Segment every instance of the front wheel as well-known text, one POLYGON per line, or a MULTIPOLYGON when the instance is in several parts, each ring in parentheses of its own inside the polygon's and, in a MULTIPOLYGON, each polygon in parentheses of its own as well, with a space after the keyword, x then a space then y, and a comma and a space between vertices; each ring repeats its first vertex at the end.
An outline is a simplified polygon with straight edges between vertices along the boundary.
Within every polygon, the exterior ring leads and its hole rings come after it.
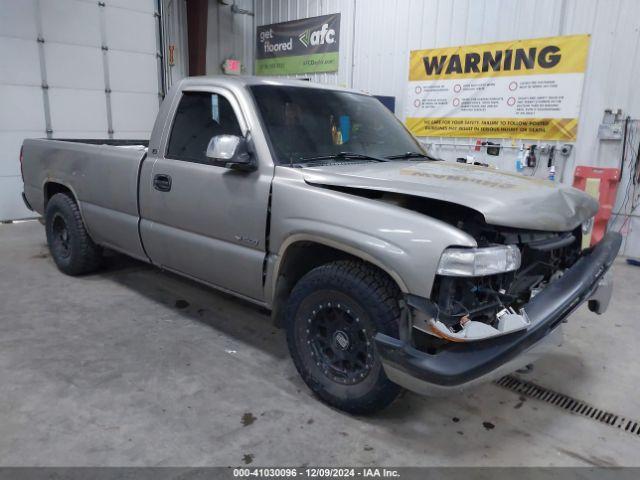
POLYGON ((315 268, 304 276, 295 286, 288 301, 286 317, 287 338, 288 346, 296 367, 306 384, 325 402, 348 413, 367 414, 386 408, 397 396, 402 389, 387 378, 374 346, 374 335, 378 332, 397 337, 400 313, 398 303, 399 291, 394 282, 381 272, 369 265, 359 261, 339 261, 315 268))

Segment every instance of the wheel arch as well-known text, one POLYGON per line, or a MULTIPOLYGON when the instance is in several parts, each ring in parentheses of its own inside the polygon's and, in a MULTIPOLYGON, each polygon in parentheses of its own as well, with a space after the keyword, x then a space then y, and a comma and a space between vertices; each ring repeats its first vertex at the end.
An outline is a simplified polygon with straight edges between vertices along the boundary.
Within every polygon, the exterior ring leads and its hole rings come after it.
POLYGON ((45 210, 49 201, 55 194, 60 193, 64 193, 70 196, 78 203, 77 197, 73 191, 71 187, 61 182, 53 180, 47 180, 43 186, 43 194, 44 204, 43 206, 45 210))
POLYGON ((282 246, 272 274, 272 286, 270 295, 272 310, 272 318, 276 326, 282 326, 282 317, 287 298, 295 285, 305 274, 317 267, 334 261, 345 260, 355 260, 367 263, 391 279, 402 293, 407 293, 409 289, 397 273, 369 254, 353 247, 334 240, 315 236, 297 235, 287 240, 282 246))
POLYGON ((78 196, 73 187, 58 179, 47 178, 43 184, 43 219, 46 215, 46 209, 49 201, 56 193, 63 193, 69 195, 74 200, 78 207, 85 228, 91 237, 91 232, 87 224, 83 208, 78 196))

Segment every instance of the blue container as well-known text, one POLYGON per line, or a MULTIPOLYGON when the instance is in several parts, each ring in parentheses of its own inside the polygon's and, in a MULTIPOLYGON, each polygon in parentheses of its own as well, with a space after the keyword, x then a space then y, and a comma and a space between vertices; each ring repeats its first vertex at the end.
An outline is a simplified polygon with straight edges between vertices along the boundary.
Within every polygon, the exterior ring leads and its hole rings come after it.
POLYGON ((350 116, 344 115, 339 117, 340 123, 340 130, 342 138, 342 142, 345 143, 349 142, 351 127, 350 116))

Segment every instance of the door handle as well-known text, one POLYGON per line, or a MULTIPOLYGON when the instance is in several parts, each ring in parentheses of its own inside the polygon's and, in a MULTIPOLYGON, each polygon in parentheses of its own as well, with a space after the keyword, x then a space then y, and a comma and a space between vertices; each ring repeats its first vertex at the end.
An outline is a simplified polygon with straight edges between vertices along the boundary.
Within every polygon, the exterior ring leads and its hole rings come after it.
POLYGON ((171 190, 172 180, 170 176, 165 174, 158 174, 154 176, 153 183, 154 188, 159 191, 163 192, 167 192, 171 190))

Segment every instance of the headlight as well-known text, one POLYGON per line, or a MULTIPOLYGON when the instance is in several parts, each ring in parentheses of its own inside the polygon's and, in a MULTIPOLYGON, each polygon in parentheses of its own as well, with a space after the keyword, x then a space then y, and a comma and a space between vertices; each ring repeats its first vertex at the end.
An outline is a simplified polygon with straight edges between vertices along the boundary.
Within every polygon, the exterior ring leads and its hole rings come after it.
POLYGON ((441 275, 454 276, 483 276, 517 270, 521 264, 521 257, 520 250, 514 245, 506 245, 491 247, 470 249, 466 248, 452 248, 446 249, 441 257, 437 273, 441 275))
POLYGON ((590 233, 593 227, 594 223, 594 217, 589 218, 589 219, 582 223, 582 231, 583 235, 586 235, 590 233))

